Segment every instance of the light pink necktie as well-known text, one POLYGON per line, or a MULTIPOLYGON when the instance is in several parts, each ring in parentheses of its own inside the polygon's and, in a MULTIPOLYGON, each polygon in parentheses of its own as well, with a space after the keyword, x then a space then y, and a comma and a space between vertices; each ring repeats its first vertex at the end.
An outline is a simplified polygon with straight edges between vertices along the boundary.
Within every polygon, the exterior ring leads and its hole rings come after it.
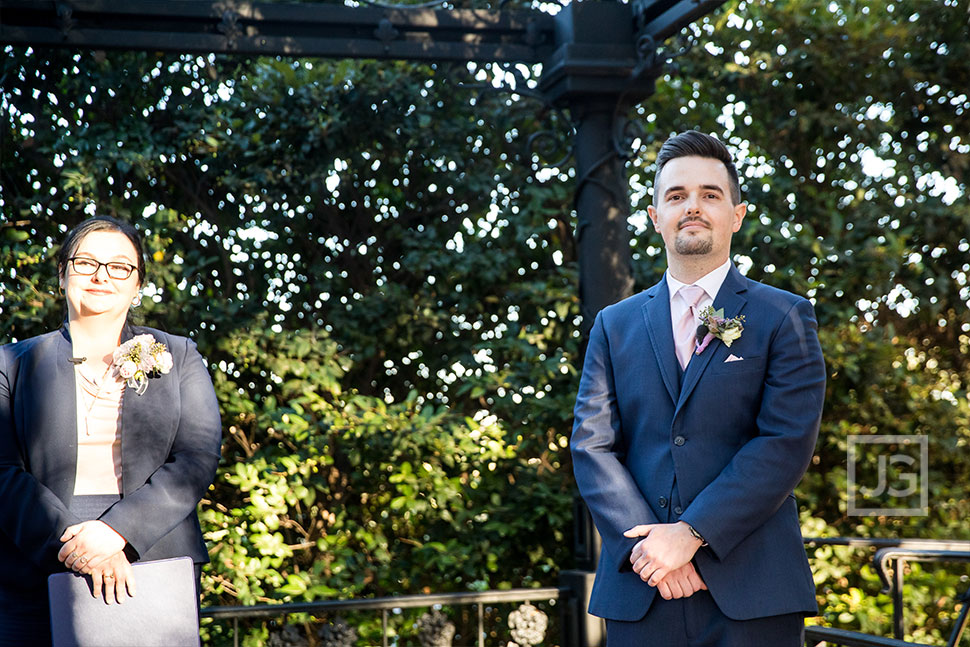
POLYGON ((697 306, 705 294, 703 287, 693 285, 680 287, 678 295, 687 306, 674 331, 675 344, 677 357, 682 369, 686 367, 690 359, 691 354, 696 346, 697 314, 697 306))

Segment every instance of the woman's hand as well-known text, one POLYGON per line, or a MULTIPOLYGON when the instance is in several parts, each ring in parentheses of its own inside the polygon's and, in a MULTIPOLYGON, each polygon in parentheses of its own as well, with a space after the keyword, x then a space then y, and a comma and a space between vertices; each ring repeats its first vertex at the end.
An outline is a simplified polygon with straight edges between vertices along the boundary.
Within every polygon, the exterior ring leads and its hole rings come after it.
POLYGON ((74 571, 86 574, 90 574, 106 560, 122 552, 127 542, 124 538, 104 522, 93 520, 74 525, 67 528, 60 538, 64 544, 58 554, 58 559, 74 571))
POLYGON ((121 605, 125 596, 130 597, 135 597, 135 582, 132 568, 123 552, 119 552, 100 563, 97 567, 90 569, 93 583, 92 593, 95 598, 103 598, 106 604, 111 604, 115 601, 121 605))

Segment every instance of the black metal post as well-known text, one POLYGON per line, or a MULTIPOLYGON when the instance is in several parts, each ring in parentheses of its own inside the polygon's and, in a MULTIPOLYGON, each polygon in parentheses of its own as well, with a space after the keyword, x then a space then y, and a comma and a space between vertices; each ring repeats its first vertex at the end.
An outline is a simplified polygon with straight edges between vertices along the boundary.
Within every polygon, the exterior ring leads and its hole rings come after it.
MULTIPOLYGON (((621 129, 617 121, 626 117, 625 103, 643 99, 653 91, 653 76, 635 73, 641 61, 634 45, 635 20, 629 5, 601 2, 570 3, 556 18, 557 49, 545 66, 541 86, 548 99, 569 109, 577 129, 574 147, 577 181, 574 204, 577 214, 576 241, 579 264, 579 292, 584 336, 588 335, 597 313, 603 308, 633 294, 631 243, 628 221, 630 214, 629 186, 624 159, 616 142, 616 135, 621 129)), ((560 573, 560 583, 570 588, 579 607, 578 616, 571 625, 570 644, 579 647, 602 647, 605 643, 605 622, 586 613, 600 550, 600 539, 583 501, 577 495, 574 507, 576 570, 565 570, 560 573)))
POLYGON ((564 647, 605 647, 606 641, 605 620, 586 613, 595 576, 594 570, 562 570, 559 576, 560 586, 570 589, 569 603, 574 614, 567 631, 564 626, 564 647))
POLYGON ((892 589, 891 594, 893 606, 893 627, 894 637, 900 640, 904 639, 903 597, 903 570, 905 567, 905 561, 901 558, 893 559, 893 568, 892 589))
POLYGON ((580 616, 579 602, 574 595, 570 595, 560 601, 561 643, 562 647, 579 647, 579 629, 578 625, 580 616))
POLYGON ((614 144, 615 118, 619 97, 614 95, 574 102, 572 110, 578 119, 576 142, 576 165, 578 180, 576 200, 577 222, 576 238, 580 267, 580 297, 585 330, 589 330, 599 310, 632 294, 633 284, 630 235, 628 221, 630 214, 629 185, 624 166, 614 144))
POLYGON ((637 73, 641 59, 635 45, 635 18, 629 5, 607 2, 585 2, 568 4, 556 18, 556 50, 546 63, 541 83, 542 90, 551 101, 567 107, 577 125, 575 144, 576 173, 578 177, 575 202, 577 217, 576 237, 580 269, 580 297, 585 333, 589 329, 598 310, 632 294, 633 283, 628 219, 630 214, 629 185, 622 158, 615 143, 618 116, 626 117, 620 102, 640 101, 653 92, 654 76, 637 73))

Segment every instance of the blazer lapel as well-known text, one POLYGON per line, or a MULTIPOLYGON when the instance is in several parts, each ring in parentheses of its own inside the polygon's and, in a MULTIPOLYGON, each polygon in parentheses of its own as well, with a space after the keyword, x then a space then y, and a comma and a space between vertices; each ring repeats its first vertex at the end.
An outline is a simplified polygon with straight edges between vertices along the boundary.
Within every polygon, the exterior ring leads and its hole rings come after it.
MULTIPOLYGON (((732 264, 731 268, 723 283, 713 304, 715 310, 723 308, 725 318, 732 318, 740 314, 746 303, 746 298, 742 295, 747 289, 746 280, 732 264)), ((682 407, 703 374, 718 349, 723 343, 715 338, 710 344, 700 355, 693 355, 684 374, 683 383, 677 401, 677 408, 682 407)))
MULTIPOLYGON (((138 395, 137 390, 131 387, 126 387, 122 398, 121 425, 122 482, 122 492, 124 496, 131 494, 134 483, 126 479, 126 475, 139 474, 135 465, 145 458, 144 452, 125 451, 129 448, 157 448, 160 443, 170 443, 169 437, 161 432, 166 420, 172 419, 170 409, 177 400, 176 395, 172 393, 173 381, 170 375, 149 378, 148 387, 142 395, 138 395)), ((122 330, 121 343, 123 344, 142 332, 127 324, 122 330)))
POLYGON ((670 312, 669 293, 665 278, 649 289, 647 293, 650 298, 642 307, 643 316, 648 332, 648 336, 665 386, 673 402, 677 402, 681 388, 680 368, 676 358, 670 312))
POLYGON ((28 425, 28 445, 37 451, 29 451, 30 469, 35 470, 41 481, 68 506, 74 493, 77 457, 77 416, 75 371, 71 359, 73 351, 69 332, 66 325, 58 331, 54 340, 54 353, 38 352, 32 380, 31 402, 24 407, 33 419, 28 425))

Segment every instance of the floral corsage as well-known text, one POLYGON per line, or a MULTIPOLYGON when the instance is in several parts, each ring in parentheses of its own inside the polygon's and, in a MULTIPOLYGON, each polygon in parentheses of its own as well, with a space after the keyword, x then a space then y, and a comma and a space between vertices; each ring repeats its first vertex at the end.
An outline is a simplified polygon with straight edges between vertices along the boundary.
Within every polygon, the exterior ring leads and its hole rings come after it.
POLYGON ((118 373, 126 382, 129 387, 135 388, 138 395, 142 395, 147 389, 149 376, 155 376, 161 374, 167 374, 173 366, 173 357, 164 344, 157 341, 151 334, 142 334, 134 337, 117 348, 113 355, 113 365, 118 373))
POLYGON ((710 305, 700 312, 700 323, 697 329, 697 345, 695 353, 699 354, 705 350, 712 340, 716 338, 723 342, 729 348, 733 342, 740 337, 744 328, 743 323, 745 319, 743 315, 728 319, 725 318, 723 308, 715 310, 710 305))

